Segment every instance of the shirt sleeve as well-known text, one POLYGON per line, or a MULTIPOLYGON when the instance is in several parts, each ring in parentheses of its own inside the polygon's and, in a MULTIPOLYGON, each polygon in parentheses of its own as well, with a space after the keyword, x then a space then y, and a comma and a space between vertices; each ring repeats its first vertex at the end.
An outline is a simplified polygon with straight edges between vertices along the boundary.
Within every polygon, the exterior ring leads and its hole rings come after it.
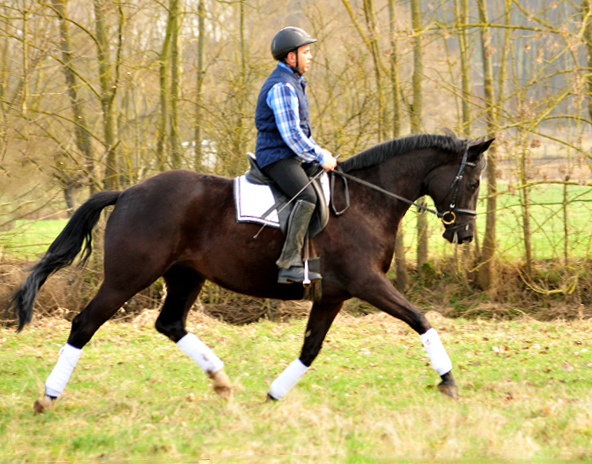
POLYGON ((313 140, 305 135, 300 126, 298 98, 294 89, 290 84, 282 83, 278 83, 272 87, 268 93, 266 100, 267 104, 273 111, 278 129, 282 137, 291 150, 300 158, 306 162, 310 162, 315 161, 319 164, 323 164, 325 157, 320 148, 313 140))

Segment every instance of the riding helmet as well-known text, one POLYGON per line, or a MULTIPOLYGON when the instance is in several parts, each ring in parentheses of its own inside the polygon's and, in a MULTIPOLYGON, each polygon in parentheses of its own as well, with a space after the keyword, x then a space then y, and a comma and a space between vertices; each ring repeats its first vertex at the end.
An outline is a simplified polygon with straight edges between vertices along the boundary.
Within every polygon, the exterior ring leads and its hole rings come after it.
POLYGON ((302 46, 316 42, 318 40, 312 38, 302 29, 295 27, 285 27, 278 32, 274 37, 271 44, 271 51, 274 58, 279 61, 283 60, 288 53, 297 49, 302 46))

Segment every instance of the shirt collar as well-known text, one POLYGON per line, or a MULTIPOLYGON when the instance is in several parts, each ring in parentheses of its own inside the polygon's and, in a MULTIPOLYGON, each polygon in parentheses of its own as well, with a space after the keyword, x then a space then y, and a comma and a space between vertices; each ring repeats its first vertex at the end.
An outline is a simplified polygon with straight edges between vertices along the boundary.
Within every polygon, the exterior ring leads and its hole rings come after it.
POLYGON ((303 76, 297 76, 292 69, 284 63, 282 62, 278 62, 278 67, 282 68, 288 71, 296 77, 301 83, 305 83, 303 76))

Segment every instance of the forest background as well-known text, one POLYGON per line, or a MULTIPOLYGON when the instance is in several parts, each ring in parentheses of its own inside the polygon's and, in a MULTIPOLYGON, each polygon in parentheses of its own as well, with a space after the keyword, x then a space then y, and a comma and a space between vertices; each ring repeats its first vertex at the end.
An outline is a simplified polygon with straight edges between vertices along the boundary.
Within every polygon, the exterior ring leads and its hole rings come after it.
MULTIPOLYGON (((246 151, 253 151, 256 135, 253 116, 259 88, 275 64, 268 49, 273 36, 282 26, 299 25, 319 40, 313 47, 314 62, 307 76, 315 141, 346 158, 381 141, 415 133, 437 133, 448 127, 462 137, 495 136, 481 188, 476 241, 461 248, 443 243, 440 223, 411 208, 399 234, 392 278, 397 287, 421 307, 435 307, 450 315, 490 314, 508 317, 526 312, 539 317, 579 317, 592 314, 591 228, 592 10, 589 0, 501 0, 360 0, 294 1, 132 0, 125 2, 110 0, 3 0, 0 11, 0 296, 7 296, 23 278, 22 271, 39 252, 26 237, 36 236, 41 223, 62 227, 69 214, 92 193, 104 189, 122 189, 165 170, 181 168, 231 177, 247 170, 246 151)), ((94 261, 88 269, 58 276, 39 305, 46 311, 77 311, 88 300, 100 279, 100 261, 94 261)), ((242 299, 244 307, 255 307, 254 313, 240 314, 235 321, 241 322, 281 313, 280 303, 242 299)), ((213 304, 211 312, 229 318, 222 305, 234 298, 211 286, 200 302, 213 304)), ((157 284, 144 297, 155 300, 162 290, 157 284)), ((369 311, 358 304, 356 311, 369 311)))

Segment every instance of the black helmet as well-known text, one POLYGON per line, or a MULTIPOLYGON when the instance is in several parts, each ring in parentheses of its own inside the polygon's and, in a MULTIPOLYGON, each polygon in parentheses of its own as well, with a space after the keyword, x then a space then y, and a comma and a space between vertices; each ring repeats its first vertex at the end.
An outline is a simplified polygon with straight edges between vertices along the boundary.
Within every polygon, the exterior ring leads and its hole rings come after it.
POLYGON ((316 42, 318 40, 312 38, 302 29, 295 27, 285 27, 278 32, 274 37, 271 44, 271 51, 274 58, 279 61, 283 59, 289 52, 293 51, 302 46, 316 42))

